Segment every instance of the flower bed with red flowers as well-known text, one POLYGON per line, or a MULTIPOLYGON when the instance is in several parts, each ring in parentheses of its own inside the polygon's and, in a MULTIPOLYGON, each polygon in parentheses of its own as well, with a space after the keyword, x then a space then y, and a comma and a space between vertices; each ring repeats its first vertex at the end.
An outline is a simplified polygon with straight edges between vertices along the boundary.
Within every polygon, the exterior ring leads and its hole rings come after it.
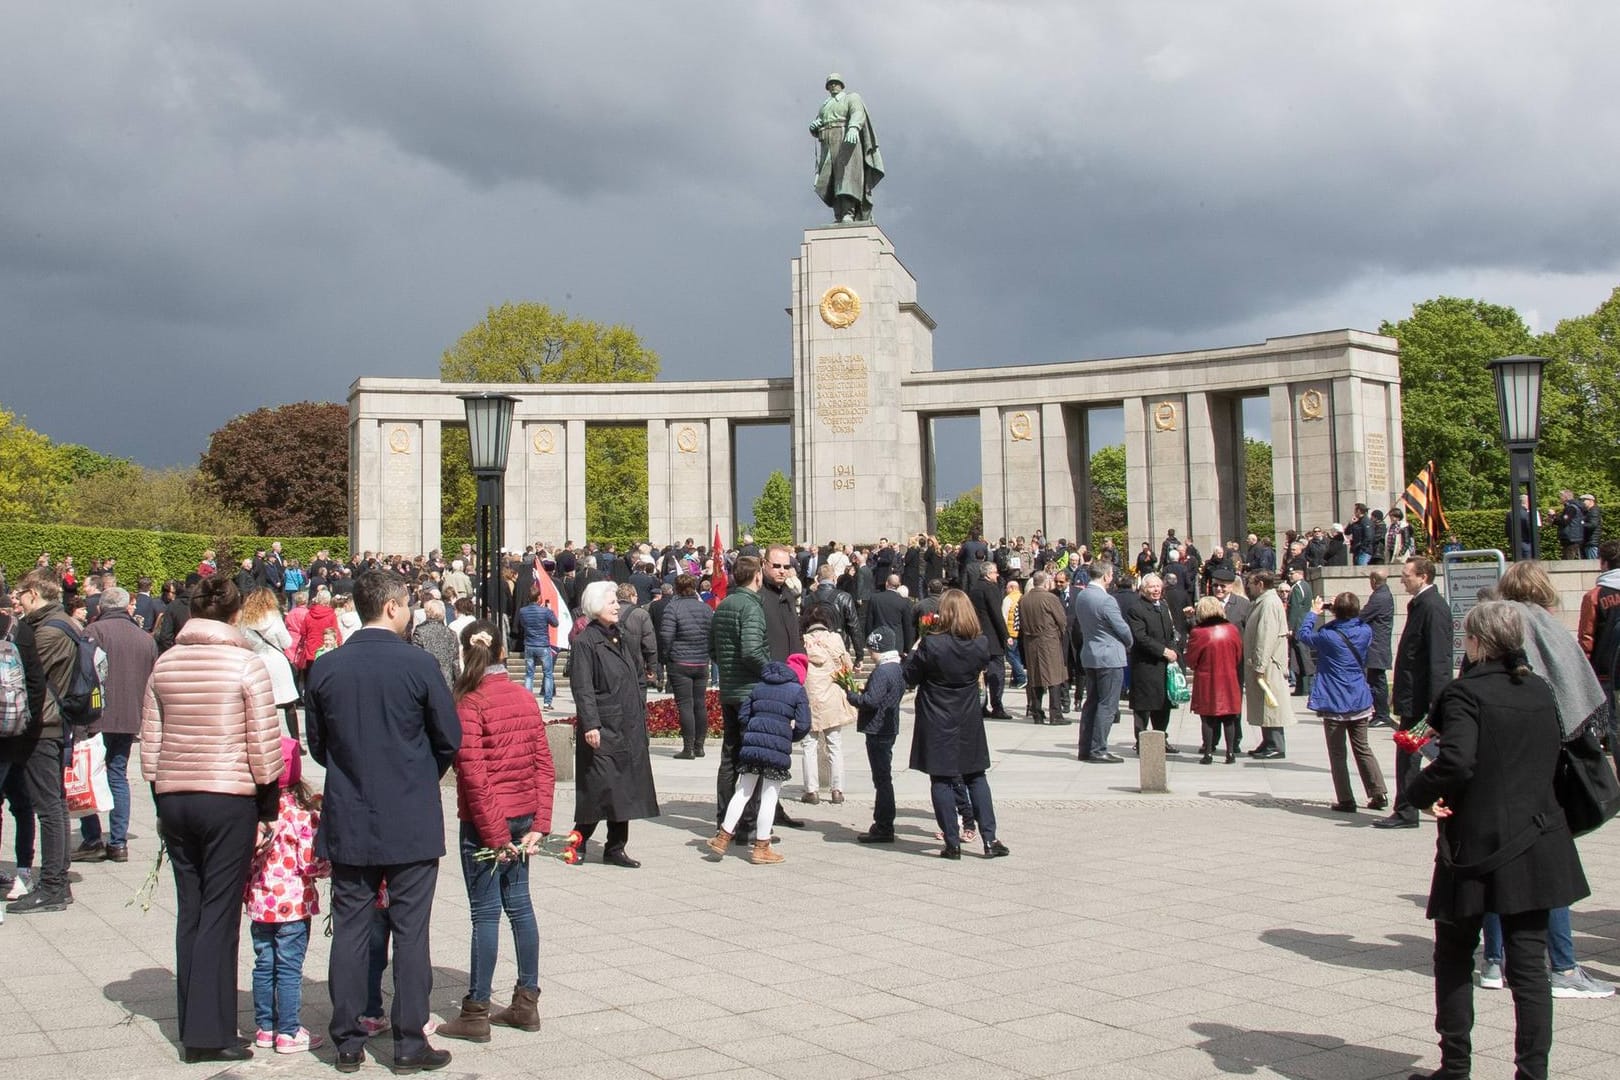
MULTIPOLYGON (((678 738, 682 734, 678 707, 674 697, 650 702, 647 706, 647 725, 649 736, 653 738, 678 738)), ((718 691, 711 689, 706 692, 705 700, 708 722, 708 736, 719 737, 723 734, 723 717, 718 691)), ((549 721, 560 724, 577 725, 577 715, 549 721)))

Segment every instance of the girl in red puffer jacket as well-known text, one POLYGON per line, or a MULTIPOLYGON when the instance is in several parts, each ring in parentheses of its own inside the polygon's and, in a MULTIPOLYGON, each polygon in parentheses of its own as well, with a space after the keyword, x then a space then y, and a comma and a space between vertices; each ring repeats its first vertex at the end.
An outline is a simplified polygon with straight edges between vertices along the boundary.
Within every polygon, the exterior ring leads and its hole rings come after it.
POLYGON ((459 1017, 438 1027, 441 1036, 487 1042, 492 1024, 538 1031, 538 932, 528 886, 528 856, 538 851, 542 838, 550 832, 555 773, 541 712, 532 692, 512 681, 504 665, 503 634, 487 620, 476 620, 461 630, 463 669, 454 686, 463 736, 455 761, 461 857, 473 925, 469 986, 459 1017), (510 1007, 491 1012, 492 978, 503 908, 514 935, 518 976, 510 1007))

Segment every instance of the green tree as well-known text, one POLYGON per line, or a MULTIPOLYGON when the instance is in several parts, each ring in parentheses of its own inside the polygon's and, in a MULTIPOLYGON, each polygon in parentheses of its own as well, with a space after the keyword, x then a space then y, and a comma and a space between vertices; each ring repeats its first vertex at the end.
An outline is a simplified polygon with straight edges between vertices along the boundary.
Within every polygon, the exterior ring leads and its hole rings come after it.
MULTIPOLYGON (((575 319, 542 303, 525 302, 488 308, 485 319, 462 335, 441 357, 441 379, 454 382, 541 383, 576 382, 644 382, 656 379, 660 364, 657 354, 643 345, 631 327, 575 319)), ((645 428, 592 426, 586 432, 586 540, 621 542, 646 537, 648 528, 646 446, 645 428)), ((468 471, 465 431, 446 430, 441 470, 445 535, 471 535, 476 488, 468 471)))
POLYGON ((1543 433, 1536 460, 1538 488, 1544 504, 1550 504, 1557 489, 1564 486, 1579 493, 1589 491, 1597 496, 1601 505, 1612 505, 1620 495, 1620 288, 1616 289, 1592 314, 1561 321, 1554 331, 1539 338, 1535 349, 1550 360, 1544 374, 1542 405, 1543 433))
POLYGON ((942 543, 957 544, 965 540, 971 530, 982 527, 982 485, 977 485, 940 507, 935 516, 935 533, 942 543))
POLYGON ((751 531, 757 544, 780 543, 792 543, 794 535, 793 496, 792 487, 788 477, 780 470, 773 470, 767 479, 760 494, 752 504, 754 519, 751 531))
POLYGON ((347 533, 349 448, 348 409, 344 404, 305 402, 261 409, 236 417, 213 434, 197 468, 221 501, 248 514, 260 535, 293 536, 329 536, 347 533))
POLYGON ((1533 351, 1535 340, 1515 309, 1471 299, 1440 297, 1417 304, 1408 318, 1383 324, 1379 331, 1400 341, 1406 479, 1415 476, 1429 458, 1437 463, 1445 505, 1459 509, 1507 505, 1507 461, 1501 444, 1493 377, 1486 364, 1495 357, 1533 351))
POLYGON ((1245 436, 1245 511, 1248 530, 1264 535, 1270 532, 1275 518, 1271 443, 1245 436))
POLYGON ((48 437, 25 426, 14 413, 0 407, 0 519, 25 522, 54 522, 66 492, 68 473, 63 457, 48 437))
POLYGON ((93 475, 112 469, 133 464, 127 459, 114 458, 78 444, 57 444, 56 449, 65 468, 71 478, 76 479, 93 475))
POLYGON ((1127 501, 1125 447, 1121 444, 1099 448, 1090 456, 1089 469, 1091 507, 1090 516, 1092 535, 1122 530, 1126 524, 1127 501))
POLYGON ((215 495, 197 469, 148 470, 134 464, 122 463, 76 478, 68 492, 61 517, 62 523, 99 528, 160 530, 217 537, 252 535, 254 531, 251 515, 227 505, 215 495))

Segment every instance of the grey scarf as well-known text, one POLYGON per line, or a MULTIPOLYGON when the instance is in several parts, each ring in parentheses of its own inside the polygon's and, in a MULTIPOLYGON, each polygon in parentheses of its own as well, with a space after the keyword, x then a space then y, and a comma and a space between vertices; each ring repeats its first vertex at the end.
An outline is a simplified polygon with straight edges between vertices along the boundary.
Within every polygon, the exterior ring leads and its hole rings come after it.
MULTIPOLYGON (((1554 692, 1560 725, 1566 740, 1576 734, 1586 722, 1606 709, 1607 702, 1590 663, 1573 634, 1545 609, 1514 600, 1513 605, 1521 613, 1524 629, 1524 650, 1531 669, 1547 681, 1554 692)), ((1607 726, 1608 718, 1599 717, 1599 731, 1607 726)))

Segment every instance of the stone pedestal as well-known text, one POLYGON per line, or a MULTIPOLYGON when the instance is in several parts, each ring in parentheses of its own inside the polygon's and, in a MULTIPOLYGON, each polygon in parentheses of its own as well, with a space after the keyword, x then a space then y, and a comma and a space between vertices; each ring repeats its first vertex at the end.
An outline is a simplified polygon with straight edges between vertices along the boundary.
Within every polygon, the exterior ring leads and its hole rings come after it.
POLYGON ((1149 729, 1138 736, 1139 756, 1139 783, 1141 793, 1164 793, 1168 792, 1166 762, 1166 736, 1164 732, 1149 729))
POLYGON ((792 267, 795 422, 793 439, 796 532, 803 541, 898 539, 922 529, 926 520, 920 425, 902 409, 902 381, 910 373, 932 370, 931 321, 916 305, 916 281, 896 257, 892 243, 876 225, 865 223, 808 229, 792 267))
POLYGON ((572 782, 575 777, 575 726, 571 724, 547 723, 546 730, 548 745, 555 768, 555 780, 572 782))

